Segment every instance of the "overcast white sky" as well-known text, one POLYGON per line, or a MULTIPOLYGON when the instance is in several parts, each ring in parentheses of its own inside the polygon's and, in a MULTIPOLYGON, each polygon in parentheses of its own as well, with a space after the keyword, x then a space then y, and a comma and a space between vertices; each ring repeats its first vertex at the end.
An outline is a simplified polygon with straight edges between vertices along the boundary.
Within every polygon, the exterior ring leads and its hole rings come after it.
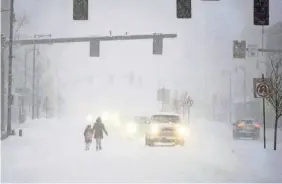
MULTIPOLYGON (((85 43, 44 47, 51 61, 59 64, 62 76, 62 80, 70 83, 81 76, 90 75, 101 75, 105 73, 112 73, 123 75, 131 71, 143 76, 144 86, 152 91, 151 97, 145 96, 151 100, 155 98, 154 90, 160 77, 162 84, 174 88, 188 90, 190 94, 197 99, 201 99, 204 91, 204 81, 208 77, 208 84, 213 82, 210 76, 219 75, 222 68, 230 68, 234 63, 232 59, 232 40, 239 39, 245 26, 252 27, 253 0, 220 0, 220 2, 202 2, 198 0, 192 0, 193 15, 191 20, 176 20, 176 0, 90 0, 90 20, 83 22, 76 22, 72 20, 72 0, 15 0, 16 12, 20 15, 25 13, 28 17, 30 23, 24 27, 21 32, 28 35, 39 34, 47 34, 51 33, 53 37, 83 36, 96 35, 108 35, 110 30, 116 35, 125 33, 138 34, 158 32, 165 33, 177 33, 179 38, 165 41, 163 56, 152 56, 152 41, 137 41, 102 43, 100 58, 89 58, 89 45, 85 43)), ((282 20, 282 0, 270 0, 270 19, 271 25, 282 20)))

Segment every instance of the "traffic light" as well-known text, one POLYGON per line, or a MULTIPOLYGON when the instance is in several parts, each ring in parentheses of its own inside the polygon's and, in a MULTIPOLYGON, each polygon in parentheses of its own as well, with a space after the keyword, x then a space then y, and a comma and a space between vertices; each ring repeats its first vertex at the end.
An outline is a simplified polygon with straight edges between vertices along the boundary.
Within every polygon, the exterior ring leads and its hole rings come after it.
POLYGON ((73 0, 73 20, 88 20, 88 0, 73 0))
POLYGON ((254 25, 258 25, 262 26, 269 25, 269 0, 254 0, 254 13, 253 17, 254 25))
POLYGON ((177 18, 180 19, 190 19, 192 15, 192 11, 191 0, 177 0, 177 12, 176 10, 177 14, 177 18))
POLYGON ((90 57, 99 57, 100 55, 100 41, 98 40, 93 40, 91 41, 90 42, 90 57))
POLYGON ((155 34, 155 36, 153 40, 153 55, 162 55, 163 51, 163 38, 157 34, 155 34))

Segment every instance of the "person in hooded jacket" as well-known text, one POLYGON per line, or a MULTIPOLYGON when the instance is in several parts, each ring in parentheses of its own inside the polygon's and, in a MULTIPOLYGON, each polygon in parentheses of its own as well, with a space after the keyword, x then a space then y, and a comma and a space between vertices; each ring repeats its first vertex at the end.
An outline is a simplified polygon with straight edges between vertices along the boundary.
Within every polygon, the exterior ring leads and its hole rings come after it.
POLYGON ((90 146, 92 142, 93 132, 93 128, 92 130, 91 125, 87 125, 87 126, 84 131, 85 144, 86 144, 85 150, 89 150, 90 148, 90 146))
POLYGON ((96 150, 100 150, 102 149, 101 142, 102 138, 103 140, 103 133, 105 133, 108 137, 108 133, 100 117, 99 116, 96 120, 96 121, 93 126, 94 136, 95 141, 96 139, 96 150))

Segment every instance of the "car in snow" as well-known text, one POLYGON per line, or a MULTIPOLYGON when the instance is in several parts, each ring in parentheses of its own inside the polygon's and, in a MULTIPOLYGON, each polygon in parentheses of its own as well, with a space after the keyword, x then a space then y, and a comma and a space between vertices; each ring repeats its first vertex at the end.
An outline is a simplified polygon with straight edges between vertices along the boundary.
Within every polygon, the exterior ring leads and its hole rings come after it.
POLYGON ((179 114, 173 113, 168 113, 160 112, 162 113, 157 113, 151 116, 150 120, 148 122, 149 126, 145 134, 145 144, 148 146, 153 146, 157 143, 174 143, 174 145, 180 145, 184 146, 185 140, 185 138, 187 130, 182 122, 179 114))
POLYGON ((254 140, 258 140, 260 137, 260 130, 261 126, 260 125, 256 120, 250 119, 242 119, 244 120, 239 120, 234 123, 233 124, 233 139, 238 139, 243 137, 246 138, 246 137, 256 139, 254 140))
POLYGON ((128 138, 137 138, 144 137, 146 130, 148 127, 147 121, 150 119, 144 116, 136 116, 131 119, 126 121, 126 126, 125 128, 126 134, 128 138))

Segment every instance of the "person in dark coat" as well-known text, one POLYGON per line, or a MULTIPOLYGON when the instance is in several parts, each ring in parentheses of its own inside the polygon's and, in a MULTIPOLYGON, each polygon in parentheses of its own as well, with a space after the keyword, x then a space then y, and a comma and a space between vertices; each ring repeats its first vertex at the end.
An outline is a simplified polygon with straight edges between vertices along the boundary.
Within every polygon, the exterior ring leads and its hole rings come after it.
POLYGON ((93 128, 92 130, 91 125, 87 125, 87 126, 84 131, 85 144, 86 144, 85 150, 89 150, 90 148, 90 146, 92 142, 93 132, 93 128))
POLYGON ((101 142, 102 138, 103 140, 103 133, 105 133, 108 137, 108 133, 100 117, 99 116, 96 120, 96 121, 93 126, 94 136, 95 141, 96 139, 96 150, 100 150, 102 149, 101 142))

